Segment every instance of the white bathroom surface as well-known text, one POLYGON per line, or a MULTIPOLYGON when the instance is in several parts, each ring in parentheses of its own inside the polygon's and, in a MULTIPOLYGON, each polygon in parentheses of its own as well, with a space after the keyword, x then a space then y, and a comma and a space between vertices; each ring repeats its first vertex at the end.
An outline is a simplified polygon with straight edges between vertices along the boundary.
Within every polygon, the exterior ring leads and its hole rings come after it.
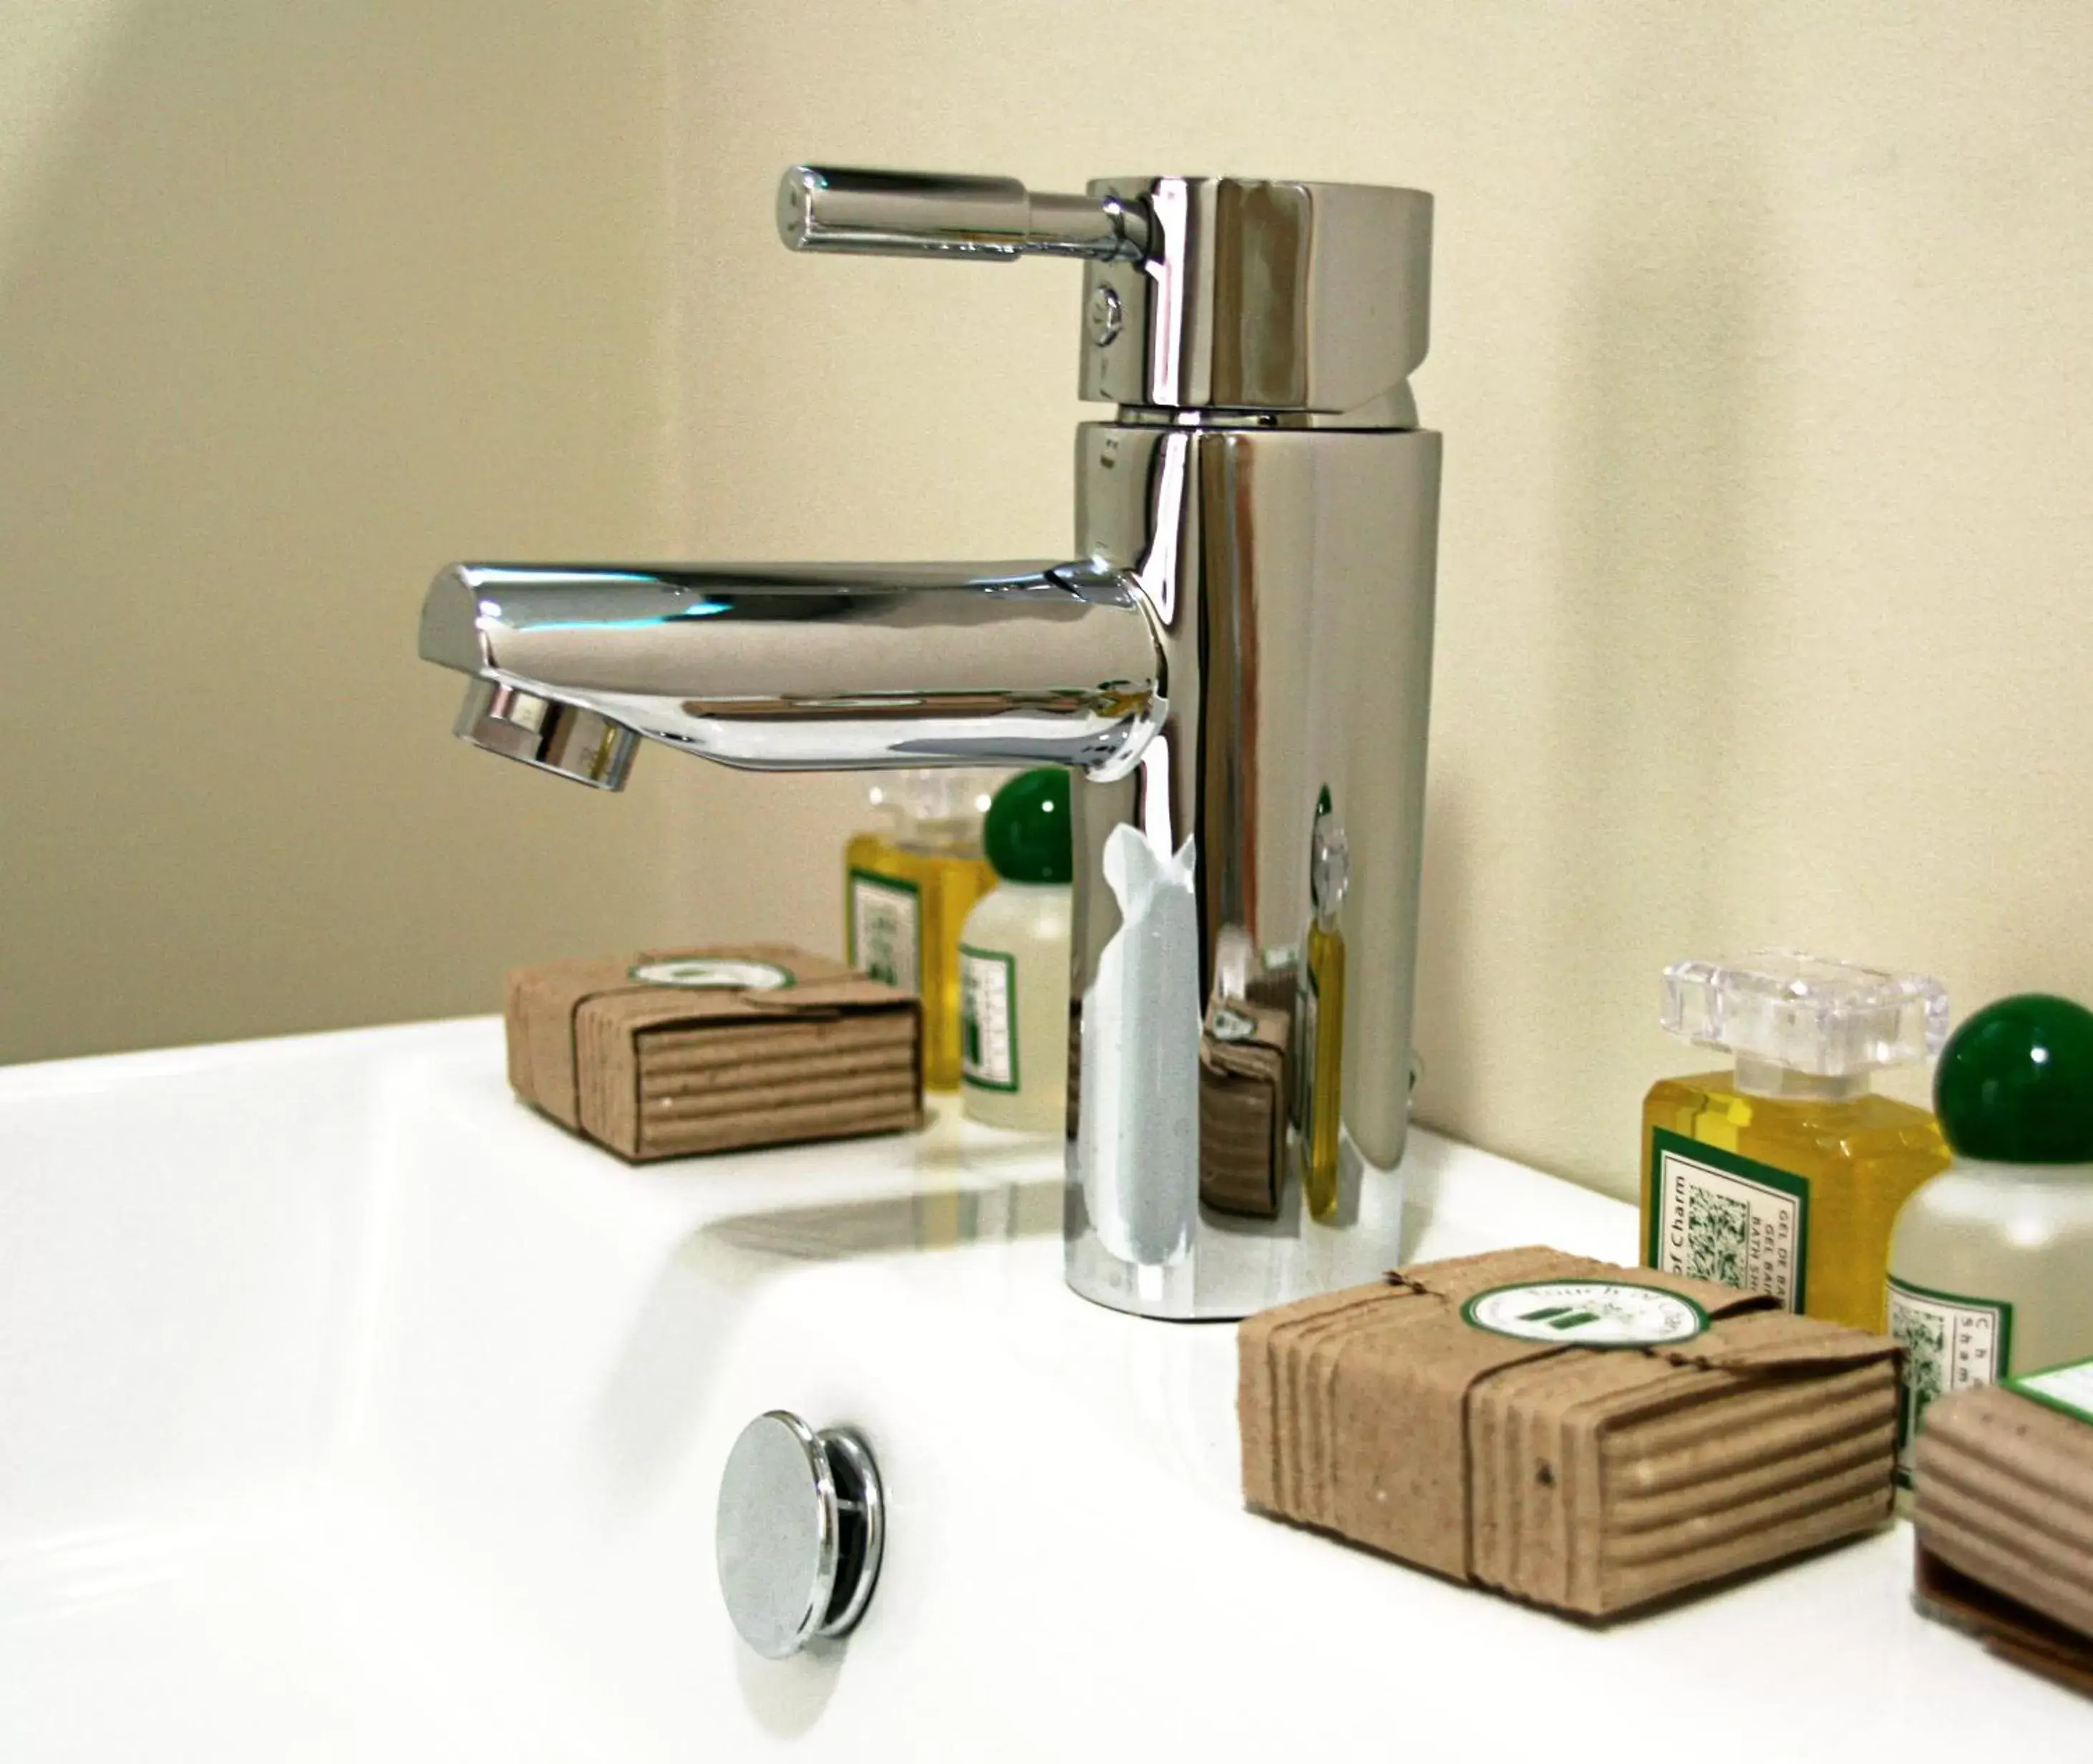
MULTIPOLYGON (((0 1761, 379 1760, 1012 1759, 1433 1756, 1570 1761, 1675 1750, 1699 1764, 1730 1760, 2093 1756, 2093 1707, 1911 1611, 1907 1528, 1606 1630, 1536 1612, 1242 1511, 1237 1488, 1231 1328, 1140 1322, 1087 1305, 1060 1285, 1059 1148, 941 1118, 922 1136, 627 1168, 518 1107, 505 1088, 499 1023, 477 1021, 0 1070, 0 1761), (712 1564, 718 1471, 741 1425, 772 1406, 860 1428, 876 1450, 891 1504, 886 1563, 864 1623, 846 1643, 783 1663, 758 1660, 729 1628, 712 1564)), ((1410 1158, 1413 1259, 1527 1241, 1632 1260, 1632 1209, 1423 1133, 1410 1158)))

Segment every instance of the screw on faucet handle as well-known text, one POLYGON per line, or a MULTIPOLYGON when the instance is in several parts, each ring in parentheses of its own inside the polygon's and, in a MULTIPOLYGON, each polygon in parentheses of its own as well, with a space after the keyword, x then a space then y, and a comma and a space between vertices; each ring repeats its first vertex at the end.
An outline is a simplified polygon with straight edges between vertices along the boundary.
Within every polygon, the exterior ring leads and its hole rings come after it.
POLYGON ((794 250, 897 255, 934 255, 1007 262, 1027 254, 1103 261, 1138 262, 1146 254, 1148 219, 1142 206, 1116 197, 1034 193, 1014 179, 803 166, 788 168, 780 184, 777 219, 782 240, 794 250))

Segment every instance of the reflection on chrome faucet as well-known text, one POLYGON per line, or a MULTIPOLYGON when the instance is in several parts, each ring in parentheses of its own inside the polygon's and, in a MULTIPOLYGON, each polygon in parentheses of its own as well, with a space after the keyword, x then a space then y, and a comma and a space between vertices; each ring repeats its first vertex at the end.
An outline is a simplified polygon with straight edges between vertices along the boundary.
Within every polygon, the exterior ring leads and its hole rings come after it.
POLYGON ((472 678, 457 733, 479 746, 601 788, 622 786, 639 738, 757 769, 1055 763, 1084 774, 1073 800, 1076 882, 1065 1251, 1069 1284, 1098 1302, 1158 1317, 1224 1317, 1375 1276, 1398 1259, 1435 566, 1440 440, 1419 427, 1408 380, 1426 349, 1431 199, 1412 190, 1236 179, 1149 177, 1098 180, 1082 197, 1033 193, 1015 181, 794 167, 780 189, 779 228, 795 249, 940 255, 986 262, 1058 255, 1084 262, 1082 395, 1118 405, 1116 419, 1078 429, 1073 560, 986 565, 452 566, 432 583, 422 615, 421 653, 472 678))
POLYGON ((1197 1218, 1199 1158, 1197 1094, 1199 1025, 1194 849, 1189 839, 1173 852, 1158 849, 1142 828, 1121 821, 1108 830, 1098 870, 1116 904, 1120 925, 1096 956, 1095 967, 1080 996, 1081 1058, 1072 1172, 1087 1218, 1107 1252, 1128 1265, 1161 1267, 1178 1263, 1191 1248, 1197 1218))

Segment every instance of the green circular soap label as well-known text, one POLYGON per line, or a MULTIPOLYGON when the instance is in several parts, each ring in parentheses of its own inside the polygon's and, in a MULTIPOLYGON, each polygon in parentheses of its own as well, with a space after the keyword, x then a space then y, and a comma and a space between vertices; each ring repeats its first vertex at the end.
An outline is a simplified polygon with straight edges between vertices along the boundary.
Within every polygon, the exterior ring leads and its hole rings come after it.
POLYGON ((1462 1315, 1472 1326, 1513 1338, 1555 1345, 1600 1348, 1656 1346, 1681 1342, 1701 1335, 1710 1325, 1709 1314, 1695 1302, 1663 1289, 1629 1282, 1563 1281, 1507 1285, 1479 1294, 1462 1305, 1462 1315))
POLYGON ((724 958, 684 958, 641 964, 630 969, 630 978, 639 983, 703 989, 727 989, 747 991, 778 990, 795 985, 794 975, 779 965, 765 961, 724 958))

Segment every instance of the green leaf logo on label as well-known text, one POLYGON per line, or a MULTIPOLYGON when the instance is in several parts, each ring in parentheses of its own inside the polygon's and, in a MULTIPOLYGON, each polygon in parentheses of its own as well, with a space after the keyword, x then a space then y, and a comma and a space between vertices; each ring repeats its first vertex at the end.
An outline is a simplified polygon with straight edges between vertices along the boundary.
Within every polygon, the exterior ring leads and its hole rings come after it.
POLYGON ((1461 1315, 1472 1326, 1512 1338, 1552 1345, 1595 1348, 1655 1346, 1690 1341, 1709 1328, 1709 1314, 1695 1302, 1661 1288, 1627 1282, 1563 1281, 1509 1285, 1481 1293, 1463 1304, 1461 1315))

